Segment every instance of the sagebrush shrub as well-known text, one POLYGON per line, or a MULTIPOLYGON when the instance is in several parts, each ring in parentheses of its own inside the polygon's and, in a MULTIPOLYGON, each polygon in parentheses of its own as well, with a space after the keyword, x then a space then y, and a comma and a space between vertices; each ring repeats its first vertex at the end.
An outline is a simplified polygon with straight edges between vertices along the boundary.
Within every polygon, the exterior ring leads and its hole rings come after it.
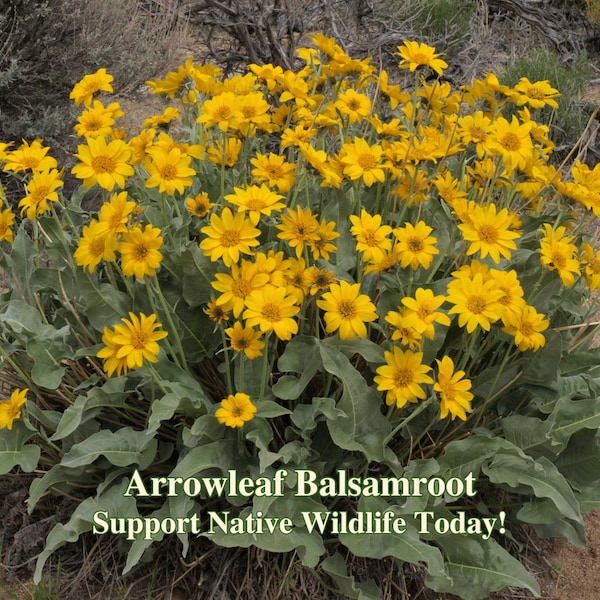
POLYGON ((136 0, 117 1, 113 0, 82 2, 75 0, 4 0, 0 5, 0 132, 4 139, 25 137, 30 140, 36 137, 60 138, 63 145, 69 132, 74 115, 64 101, 73 85, 87 72, 107 65, 124 92, 133 90, 148 78, 165 69, 185 34, 185 23, 173 1, 150 3, 148 8, 136 0))

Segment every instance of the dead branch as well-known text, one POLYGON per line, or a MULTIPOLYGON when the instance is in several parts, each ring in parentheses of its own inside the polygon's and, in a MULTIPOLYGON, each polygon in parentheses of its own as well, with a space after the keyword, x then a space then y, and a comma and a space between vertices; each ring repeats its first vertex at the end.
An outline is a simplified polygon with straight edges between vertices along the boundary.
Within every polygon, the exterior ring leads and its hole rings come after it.
POLYGON ((302 3, 295 0, 272 0, 260 3, 249 0, 196 0, 185 4, 180 8, 186 16, 205 31, 209 57, 217 60, 231 70, 235 69, 237 58, 243 57, 240 62, 250 62, 260 64, 273 63, 292 70, 296 65, 296 51, 299 41, 311 32, 322 31, 332 34, 343 44, 343 39, 350 40, 355 39, 364 17, 372 12, 373 8, 369 0, 308 0, 302 3), (235 60, 220 49, 217 41, 235 55, 235 60))
POLYGON ((573 28, 568 25, 565 12, 551 6, 548 0, 487 0, 490 11, 519 17, 533 29, 542 34, 554 47, 559 53, 570 56, 583 50, 584 41, 573 34, 573 28))

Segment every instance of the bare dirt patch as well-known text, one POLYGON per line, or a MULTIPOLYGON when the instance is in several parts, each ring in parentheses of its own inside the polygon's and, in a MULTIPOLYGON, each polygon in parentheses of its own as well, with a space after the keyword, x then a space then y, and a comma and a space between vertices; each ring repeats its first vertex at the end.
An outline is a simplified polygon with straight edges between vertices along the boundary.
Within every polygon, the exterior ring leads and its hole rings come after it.
POLYGON ((576 548, 563 539, 541 540, 532 542, 543 555, 548 566, 548 570, 540 583, 542 590, 542 597, 549 600, 598 600, 600 593, 600 510, 595 510, 586 515, 585 521, 586 527, 587 545, 585 549, 576 548))

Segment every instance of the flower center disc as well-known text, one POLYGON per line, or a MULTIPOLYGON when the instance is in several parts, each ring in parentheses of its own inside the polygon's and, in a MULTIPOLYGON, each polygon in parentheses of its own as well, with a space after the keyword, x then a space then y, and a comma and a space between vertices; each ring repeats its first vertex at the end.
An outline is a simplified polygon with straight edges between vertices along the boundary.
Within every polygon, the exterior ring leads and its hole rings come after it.
POLYGON ((467 307, 470 312, 474 314, 480 314, 485 310, 486 306, 486 301, 484 297, 478 296, 472 296, 467 303, 467 307))
POLYGON ((264 318, 269 321, 274 322, 278 321, 281 319, 280 315, 280 311, 278 306, 274 304, 266 304, 262 309, 261 313, 264 318))
POLYGON ((224 231, 221 239, 221 243, 228 248, 237 246, 240 242, 240 235, 238 231, 234 230, 227 230, 224 231))
POLYGON ((115 165, 114 160, 107 156, 97 156, 92 159, 91 166, 96 173, 111 173, 115 171, 115 165))

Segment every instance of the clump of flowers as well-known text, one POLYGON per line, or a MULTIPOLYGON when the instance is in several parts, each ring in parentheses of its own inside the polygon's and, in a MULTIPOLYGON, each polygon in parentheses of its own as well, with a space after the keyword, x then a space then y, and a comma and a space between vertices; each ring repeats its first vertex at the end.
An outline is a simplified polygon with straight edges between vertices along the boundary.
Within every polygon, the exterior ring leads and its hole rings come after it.
MULTIPOLYGON (((82 467, 80 455, 89 457, 85 473, 69 471, 68 481, 93 476, 110 484, 98 489, 97 503, 119 490, 114 469, 146 470, 154 459, 161 474, 240 470, 245 477, 267 476, 276 468, 315 470, 325 477, 345 468, 361 478, 369 471, 409 477, 481 475, 481 495, 469 513, 485 512, 486 492, 527 509, 509 516, 562 532, 561 519, 569 519, 571 541, 580 541, 580 504, 592 503, 597 484, 572 466, 585 445, 586 460, 600 461, 600 450, 592 431, 599 426, 597 355, 590 346, 600 272, 593 220, 600 212, 600 168, 576 162, 570 172, 555 169, 548 126, 534 121, 537 109, 557 106, 559 94, 549 83, 524 80, 511 89, 491 73, 455 89, 440 77, 448 65, 432 47, 411 40, 398 47, 399 71, 387 73, 365 59, 352 58, 333 40, 315 34, 313 47, 299 50, 300 67, 296 72, 271 65, 248 65, 248 72, 224 77, 217 67, 187 61, 176 71, 148 85, 167 101, 179 104, 149 118, 134 136, 115 127, 122 109, 97 98, 112 92, 111 77, 102 69, 78 82, 70 97, 84 108, 74 131, 82 138, 71 172, 82 184, 69 201, 62 196, 63 172, 42 142, 0 145, 0 166, 23 180, 26 192, 15 215, 7 206, 0 214, 3 265, 12 273, 13 286, 2 303, 4 364, 21 376, 40 406, 21 413, 25 391, 0 404, 0 427, 21 423, 30 437, 14 438, 16 457, 33 436, 55 461, 33 491, 50 488, 59 468, 82 467), (82 201, 91 190, 102 200, 95 211, 82 201), (118 438, 120 451, 107 450, 118 438)), ((404 562, 424 560, 431 589, 461 595, 470 584, 445 565, 440 546, 454 565, 472 566, 482 540, 468 535, 449 544, 442 534, 420 535, 405 498, 374 498, 346 499, 350 511, 406 511, 410 542, 384 551, 404 562)), ((277 552, 300 548, 304 563, 314 568, 325 553, 322 538, 336 536, 303 530, 288 547, 275 535, 239 541, 277 552)), ((291 488, 260 510, 297 517, 304 507, 291 488)), ((500 574, 477 579, 483 597, 508 583, 500 574)), ((484 554, 495 564, 508 564, 506 552, 490 537, 484 554)), ((155 507, 159 510, 199 511, 202 499, 155 507)), ((511 575, 531 590, 537 586, 521 566, 511 563, 511 575)), ((452 502, 426 496, 421 506, 452 511, 452 502)), ((328 511, 330 500, 315 493, 310 509, 328 511)), ((338 541, 357 554, 370 550, 341 536, 338 541)))

